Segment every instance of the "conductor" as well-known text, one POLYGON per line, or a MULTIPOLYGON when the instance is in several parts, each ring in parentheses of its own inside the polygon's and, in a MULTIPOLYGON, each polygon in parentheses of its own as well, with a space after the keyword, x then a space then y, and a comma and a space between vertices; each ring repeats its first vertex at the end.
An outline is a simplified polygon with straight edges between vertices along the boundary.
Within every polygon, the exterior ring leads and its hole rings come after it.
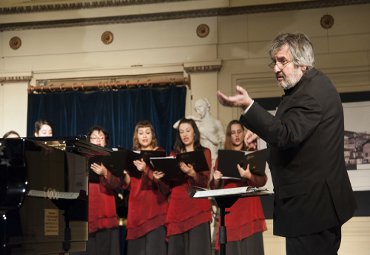
POLYGON ((251 143, 258 136, 267 142, 268 152, 268 161, 271 172, 275 195, 274 202, 274 234, 286 237, 286 249, 287 255, 330 255, 337 254, 341 240, 341 226, 353 216, 356 207, 353 193, 345 166, 344 155, 344 120, 341 100, 334 86, 326 76, 314 67, 314 54, 312 45, 306 35, 299 33, 295 34, 286 33, 277 36, 272 43, 269 53, 272 61, 269 66, 273 69, 278 85, 285 91, 275 116, 271 115, 249 96, 248 92, 240 86, 236 86, 236 95, 228 96, 219 91, 218 96, 219 102, 224 106, 241 107, 244 111, 240 119, 243 124, 250 130, 246 137, 246 142, 251 143))

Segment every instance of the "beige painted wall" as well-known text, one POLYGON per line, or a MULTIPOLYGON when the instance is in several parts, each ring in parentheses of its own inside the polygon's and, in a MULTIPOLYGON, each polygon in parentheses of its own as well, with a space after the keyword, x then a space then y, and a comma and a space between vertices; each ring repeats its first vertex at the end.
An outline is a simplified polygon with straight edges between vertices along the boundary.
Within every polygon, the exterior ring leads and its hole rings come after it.
MULTIPOLYGON (((217 88, 227 93, 232 93, 236 84, 246 87, 253 97, 265 97, 278 96, 282 93, 274 84, 273 76, 267 65, 269 61, 266 52, 270 41, 280 32, 303 32, 312 38, 316 52, 317 66, 328 74, 341 92, 370 90, 370 49, 370 4, 328 8, 215 17, 209 17, 178 20, 106 25, 51 29, 38 29, 0 32, 0 77, 13 77, 20 73, 30 75, 32 85, 38 79, 144 74, 149 73, 184 71, 184 66, 198 63, 221 61, 222 71, 184 74, 189 75, 192 81, 190 94, 194 97, 188 96, 187 107, 187 115, 192 113, 193 100, 200 97, 206 97, 210 100, 212 112, 225 124, 233 118, 238 118, 240 113, 239 109, 231 109, 219 106, 215 98, 217 88), (335 20, 333 28, 328 30, 321 28, 320 19, 323 14, 332 14, 335 20), (205 38, 198 38, 195 31, 198 25, 204 23, 210 26, 210 35, 205 38), (114 32, 114 42, 107 46, 100 41, 101 34, 108 30, 114 32), (14 36, 19 36, 22 40, 22 48, 13 51, 9 46, 9 39, 14 36)), ((25 130, 26 109, 16 116, 12 114, 12 106, 1 99, 0 133, 4 133, 10 127, 19 130, 25 130)), ((2 89, 0 98, 12 98, 17 96, 12 90, 2 89)), ((21 108, 26 106, 26 96, 17 99, 21 108)))
MULTIPOLYGON (((32 76, 31 84, 37 79, 64 78, 140 74, 184 71, 184 67, 193 63, 221 62, 222 67, 219 72, 199 72, 189 73, 192 83, 187 99, 187 114, 192 114, 192 104, 198 98, 207 97, 211 104, 211 112, 226 125, 232 118, 239 118, 240 110, 221 107, 217 102, 215 96, 218 89, 231 94, 236 84, 244 85, 253 97, 277 97, 282 93, 274 84, 272 73, 267 66, 269 60, 266 54, 269 42, 280 32, 305 32, 312 40, 316 49, 317 67, 326 72, 334 82, 340 92, 361 91, 370 91, 370 4, 368 4, 342 7, 216 17, 209 17, 167 21, 51 29, 10 31, 0 32, 0 77, 15 77, 19 75, 32 76), (325 14, 332 14, 335 20, 333 28, 328 30, 320 28, 320 17, 325 14), (195 31, 198 25, 203 23, 208 24, 210 28, 210 35, 205 38, 198 38, 195 31), (105 46, 100 40, 101 33, 108 30, 114 32, 114 42, 105 46), (16 51, 9 48, 9 39, 14 36, 22 38, 22 47, 16 51)), ((25 135, 26 131, 27 97, 27 82, 2 82, 0 89, 0 135, 12 128, 25 135)), ((343 242, 340 255, 366 255, 370 249, 369 217, 354 218, 343 227, 343 242)), ((266 254, 277 255, 284 254, 284 243, 282 238, 271 236, 271 226, 265 236, 266 254)))
MULTIPOLYGON (((369 63, 370 35, 370 19, 368 14, 370 10, 370 5, 341 7, 281 12, 221 17, 218 22, 219 36, 218 58, 222 59, 224 64, 219 76, 218 88, 230 94, 234 89, 235 85, 239 84, 245 87, 253 97, 262 97, 281 96, 281 91, 274 85, 273 74, 266 65, 270 62, 267 53, 269 42, 280 32, 302 32, 307 34, 313 42, 316 54, 316 66, 328 74, 335 84, 340 92, 361 91, 370 91, 369 63), (334 18, 334 25, 329 31, 320 27, 320 18, 326 14, 331 14, 334 18)), ((239 110, 220 108, 219 117, 226 123, 232 118, 239 116, 239 110)))
POLYGON ((17 132, 22 136, 26 136, 27 114, 27 83, 23 82, 19 82, 15 83, 11 83, 0 85, 0 138, 6 131, 13 130, 17 132))

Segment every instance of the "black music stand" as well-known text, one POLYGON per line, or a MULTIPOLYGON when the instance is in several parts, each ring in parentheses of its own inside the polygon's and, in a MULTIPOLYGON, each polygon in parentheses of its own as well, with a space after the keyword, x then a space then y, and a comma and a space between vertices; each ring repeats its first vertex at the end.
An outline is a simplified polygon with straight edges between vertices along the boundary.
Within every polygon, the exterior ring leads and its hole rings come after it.
POLYGON ((244 197, 251 197, 256 196, 271 195, 271 193, 266 189, 257 188, 248 186, 248 187, 231 188, 227 189, 205 190, 192 190, 189 195, 194 198, 214 198, 220 210, 220 226, 219 237, 220 251, 220 255, 226 255, 227 232, 225 224, 226 208, 230 208, 239 198, 244 197))

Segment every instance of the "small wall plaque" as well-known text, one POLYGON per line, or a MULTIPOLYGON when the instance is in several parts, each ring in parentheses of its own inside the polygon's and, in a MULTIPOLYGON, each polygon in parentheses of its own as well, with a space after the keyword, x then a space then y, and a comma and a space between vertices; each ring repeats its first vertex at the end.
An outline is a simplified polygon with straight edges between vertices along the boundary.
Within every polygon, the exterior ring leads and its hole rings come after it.
POLYGON ((101 36, 101 39, 104 44, 111 44, 113 41, 113 33, 109 31, 105 31, 101 36))
POLYGON ((322 27, 322 28, 326 29, 330 29, 333 25, 334 23, 334 19, 332 15, 326 14, 321 17, 320 23, 322 27))
POLYGON ((9 46, 14 50, 16 50, 20 48, 22 44, 22 42, 20 38, 16 36, 14 37, 12 37, 9 42, 9 46))
POLYGON ((200 24, 197 28, 196 32, 198 36, 198 37, 203 38, 208 36, 210 29, 208 25, 206 24, 200 24))

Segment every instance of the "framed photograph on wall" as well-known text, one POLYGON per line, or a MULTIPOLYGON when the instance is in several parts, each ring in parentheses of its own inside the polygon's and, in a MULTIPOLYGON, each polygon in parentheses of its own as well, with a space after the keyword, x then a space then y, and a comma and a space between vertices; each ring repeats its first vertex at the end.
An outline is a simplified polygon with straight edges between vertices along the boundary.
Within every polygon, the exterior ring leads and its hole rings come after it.
POLYGON ((351 181, 353 189, 356 191, 370 190, 370 101, 365 101, 361 102, 353 102, 343 103, 344 117, 344 127, 345 131, 344 140, 344 153, 346 165, 351 181))
MULTIPOLYGON (((344 127, 345 131, 344 138, 344 155, 348 172, 357 202, 357 207, 356 216, 366 216, 370 215, 370 208, 369 204, 370 192, 370 163, 369 159, 370 155, 370 92, 354 92, 352 93, 342 93, 341 98, 343 103, 344 119, 344 127)), ((275 114, 277 105, 279 104, 280 98, 263 98, 257 100, 260 104, 272 114, 275 114)), ((273 196, 261 197, 261 199, 266 217, 270 219, 273 214, 273 196)), ((268 180, 265 186, 268 190, 273 191, 273 187, 270 170, 266 163, 266 172, 268 180)), ((259 139, 258 144, 259 149, 265 148, 266 144, 263 140, 259 139)))
MULTIPOLYGON (((370 191, 370 99, 370 93, 366 92, 360 93, 349 93, 341 94, 343 104, 344 118, 344 127, 345 131, 344 138, 344 153, 346 165, 351 182, 354 191, 370 191)), ((275 114, 276 105, 278 104, 279 99, 272 98, 274 99, 261 99, 257 100, 272 114, 275 114)), ((259 141, 258 146, 259 150, 266 147, 265 141, 259 141)), ((266 186, 272 190, 273 186, 270 177, 266 186)), ((270 174, 267 165, 267 173, 270 174)))

